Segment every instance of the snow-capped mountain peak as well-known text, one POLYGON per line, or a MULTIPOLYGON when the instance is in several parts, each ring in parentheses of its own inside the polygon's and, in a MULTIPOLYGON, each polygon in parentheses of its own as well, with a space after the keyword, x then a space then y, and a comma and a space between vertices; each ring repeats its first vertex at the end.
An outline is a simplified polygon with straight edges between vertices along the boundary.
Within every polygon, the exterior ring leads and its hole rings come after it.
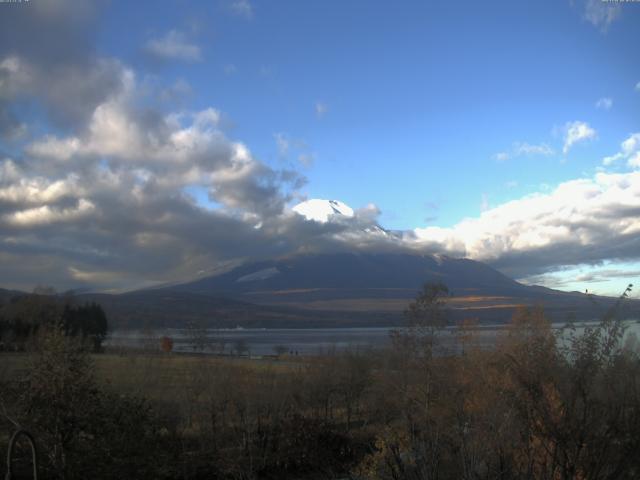
POLYGON ((355 215, 353 209, 344 203, 336 200, 315 199, 311 199, 293 206, 293 211, 303 216, 308 220, 313 220, 322 223, 330 221, 331 217, 335 215, 351 218, 355 215))

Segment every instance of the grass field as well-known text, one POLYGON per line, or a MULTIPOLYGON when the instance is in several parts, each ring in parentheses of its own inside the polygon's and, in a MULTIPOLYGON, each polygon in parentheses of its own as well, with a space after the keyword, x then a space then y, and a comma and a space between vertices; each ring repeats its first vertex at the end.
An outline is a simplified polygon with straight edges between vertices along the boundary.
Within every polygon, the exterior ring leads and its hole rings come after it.
MULTIPOLYGON (((238 374, 242 372, 257 374, 275 374, 295 371, 304 367, 304 359, 299 357, 294 361, 287 358, 282 360, 276 358, 252 359, 245 357, 224 357, 205 355, 142 353, 137 352, 124 354, 112 353, 90 355, 95 367, 96 378, 98 384, 122 393, 140 395, 152 399, 165 400, 174 400, 180 397, 197 382, 202 382, 211 374, 227 370, 238 374)), ((0 382, 14 380, 27 373, 31 356, 29 353, 0 353, 0 382)))

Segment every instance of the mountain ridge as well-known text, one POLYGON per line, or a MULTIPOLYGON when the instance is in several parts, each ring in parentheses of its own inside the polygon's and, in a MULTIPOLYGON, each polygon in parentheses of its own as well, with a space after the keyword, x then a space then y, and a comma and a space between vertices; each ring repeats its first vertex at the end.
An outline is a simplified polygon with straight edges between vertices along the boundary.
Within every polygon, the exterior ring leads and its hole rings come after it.
MULTIPOLYGON (((564 292, 541 286, 523 285, 484 263, 468 259, 434 255, 359 252, 355 253, 307 254, 246 263, 213 275, 187 282, 117 294, 97 293, 83 293, 76 295, 78 301, 95 301, 103 306, 112 324, 117 328, 166 327, 182 327, 194 322, 212 327, 262 327, 281 328, 377 326, 397 326, 403 322, 403 312, 426 282, 440 282, 448 287, 451 295, 447 302, 452 321, 474 318, 483 323, 504 323, 509 321, 517 306, 541 304, 552 321, 561 322, 571 318, 578 320, 592 320, 602 316, 618 299, 610 297, 587 296, 578 292, 564 292)), ((640 319, 640 301, 631 300, 625 303, 633 312, 631 316, 640 319)), ((16 293, 6 291, 5 299, 16 293)))

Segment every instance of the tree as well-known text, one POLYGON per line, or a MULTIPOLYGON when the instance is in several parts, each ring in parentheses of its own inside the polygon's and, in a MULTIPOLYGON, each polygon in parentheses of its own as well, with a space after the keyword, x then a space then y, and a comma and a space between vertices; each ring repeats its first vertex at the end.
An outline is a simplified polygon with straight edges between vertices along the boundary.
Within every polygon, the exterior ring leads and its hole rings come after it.
POLYGON ((79 453, 80 433, 85 430, 90 419, 90 413, 97 400, 97 390, 93 378, 93 364, 79 342, 66 336, 60 328, 48 327, 40 331, 36 345, 37 351, 28 372, 22 380, 22 393, 19 403, 28 422, 25 426, 34 430, 39 440, 45 447, 45 468, 51 472, 52 476, 64 478, 70 473, 70 466, 79 453))
POLYGON ((437 333, 448 325, 448 313, 445 308, 449 291, 447 286, 441 283, 426 283, 415 299, 403 313, 408 322, 405 330, 395 330, 391 332, 392 342, 398 347, 411 349, 417 355, 431 357, 433 353, 433 348, 437 340, 437 333))
POLYGON ((29 338, 34 338, 39 329, 43 327, 61 327, 65 335, 74 337, 78 336, 90 342, 91 346, 95 352, 100 351, 108 331, 108 322, 104 311, 101 306, 95 303, 89 303, 82 305, 75 305, 72 295, 56 296, 53 290, 39 286, 33 294, 13 297, 7 305, 3 306, 0 324, 0 330, 21 349, 29 338))
POLYGON ((20 425, 32 432, 37 441, 40 454, 39 468, 44 478, 72 480, 79 479, 139 478, 143 479, 176 478, 177 474, 173 471, 180 450, 169 422, 158 414, 147 401, 139 398, 101 390, 95 378, 95 368, 90 356, 80 339, 67 336, 60 327, 46 327, 38 333, 35 352, 28 370, 18 382, 15 404, 20 425))
POLYGON ((237 339, 234 343, 234 347, 236 354, 236 355, 240 356, 244 353, 249 352, 249 348, 247 342, 243 339, 237 339))
POLYGON ((188 337, 190 345, 194 351, 198 351, 203 352, 207 347, 211 345, 206 327, 200 322, 192 321, 187 324, 188 337))
POLYGON ((278 357, 285 355, 289 350, 289 348, 285 345, 277 345, 272 348, 278 357))
POLYGON ((170 337, 166 336, 162 336, 160 340, 160 347, 162 351, 166 353, 170 353, 173 349, 174 344, 173 340, 170 337))
MULTIPOLYGON (((445 308, 449 290, 443 283, 426 283, 405 312, 408 326, 391 332, 393 348, 391 352, 392 370, 389 381, 396 403, 393 407, 397 416, 378 436, 376 453, 369 458, 366 475, 372 478, 394 480, 398 479, 425 480, 438 478, 443 458, 450 449, 443 440, 448 423, 444 421, 442 400, 444 384, 441 366, 436 364, 433 354, 438 332, 448 324, 448 316, 445 308)), ((443 407, 449 407, 449 402, 443 407)))
POLYGON ((67 335, 74 336, 79 336, 90 341, 94 352, 99 352, 102 348, 102 344, 108 333, 108 324, 106 316, 101 306, 95 303, 80 305, 74 305, 66 303, 62 315, 62 327, 67 335))
MULTIPOLYGON (((583 332, 563 332, 558 342, 540 308, 520 310, 514 319, 511 334, 504 353, 511 386, 509 397, 523 436, 514 452, 514 464, 521 477, 543 478, 568 480, 578 478, 600 479, 637 478, 637 463, 629 452, 637 451, 640 445, 637 433, 640 427, 640 393, 637 388, 640 377, 640 370, 637 361, 625 353, 622 347, 623 326, 615 317, 615 310, 609 311, 598 325, 585 327, 583 332)), ((622 302, 630 290, 630 286, 621 297, 622 302)))

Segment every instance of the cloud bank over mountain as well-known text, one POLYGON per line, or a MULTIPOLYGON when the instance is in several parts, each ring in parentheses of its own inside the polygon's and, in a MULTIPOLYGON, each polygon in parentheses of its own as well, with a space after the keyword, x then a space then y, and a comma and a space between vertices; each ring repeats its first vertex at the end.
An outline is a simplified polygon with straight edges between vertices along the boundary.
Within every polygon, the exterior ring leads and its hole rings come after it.
MULTIPOLYGON (((308 179, 294 168, 277 168, 256 157, 248 145, 233 137, 225 127, 223 113, 214 105, 190 112, 159 101, 164 92, 150 87, 144 76, 124 60, 98 53, 93 32, 101 6, 41 0, 28 9, 15 8, 0 17, 0 171, 0 284, 24 289, 39 283, 66 287, 125 288, 193 278, 233 262, 299 253, 350 250, 377 251, 406 251, 464 256, 484 261, 517 278, 544 273, 569 265, 640 258, 640 181, 634 136, 628 138, 614 160, 626 158, 630 171, 600 174, 563 183, 549 193, 535 194, 497 206, 448 228, 428 227, 390 233, 379 224, 380 210, 374 203, 355 210, 336 199, 334 211, 310 212, 303 190, 308 179), (190 193, 193 187, 207 192, 208 200, 204 205, 190 193), (39 31, 38 41, 33 40, 32 31, 39 31)), ((167 36, 149 41, 145 48, 165 61, 198 62, 203 52, 172 29, 167 36)), ((587 123, 577 121, 568 125, 563 150, 597 135, 587 123)), ((533 153, 551 154, 547 145, 544 150, 533 153)), ((322 209, 332 204, 319 200, 322 209)))

